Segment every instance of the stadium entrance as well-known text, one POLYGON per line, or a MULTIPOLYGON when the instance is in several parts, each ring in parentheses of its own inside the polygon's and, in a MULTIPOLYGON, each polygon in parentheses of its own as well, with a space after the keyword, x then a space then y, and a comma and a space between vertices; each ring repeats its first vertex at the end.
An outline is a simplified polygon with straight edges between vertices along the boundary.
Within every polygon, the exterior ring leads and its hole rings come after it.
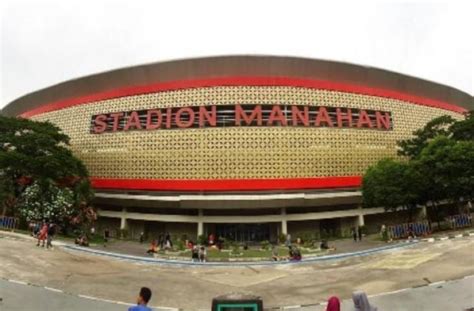
POLYGON ((215 224, 215 230, 216 236, 223 237, 228 240, 232 240, 238 242, 258 242, 267 240, 267 241, 271 239, 270 232, 271 227, 269 223, 262 223, 260 224, 215 224))

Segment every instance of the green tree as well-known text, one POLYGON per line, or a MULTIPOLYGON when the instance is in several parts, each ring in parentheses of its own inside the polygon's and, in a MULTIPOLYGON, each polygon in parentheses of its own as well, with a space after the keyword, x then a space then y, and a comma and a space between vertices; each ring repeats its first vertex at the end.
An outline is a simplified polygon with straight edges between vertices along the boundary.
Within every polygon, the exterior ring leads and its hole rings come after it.
POLYGON ((451 132, 452 136, 453 139, 458 140, 474 141, 474 111, 470 111, 470 112, 466 114, 466 118, 463 120, 454 123, 450 126, 449 131, 451 132))
MULTIPOLYGON (((75 210, 70 214, 74 215, 83 210, 89 211, 89 203, 93 195, 89 181, 87 170, 81 161, 73 155, 69 147, 69 137, 63 133, 58 127, 48 122, 40 122, 24 119, 0 116, 0 203, 3 207, 3 214, 19 215, 18 206, 24 204, 25 197, 24 192, 31 187, 39 188, 37 195, 44 194, 41 202, 45 203, 55 197, 51 195, 53 186, 59 189, 69 189, 72 193, 73 202, 70 208, 75 210)), ((29 189, 32 194, 33 190, 29 189)))
POLYGON ((437 205, 440 201, 447 200, 456 203, 466 200, 472 200, 474 193, 474 141, 457 141, 444 136, 439 136, 430 142, 422 151, 418 158, 412 162, 415 168, 423 178, 420 181, 421 191, 423 195, 425 203, 430 203, 438 219, 440 218, 439 209, 437 205))
POLYGON ((44 180, 41 182, 35 181, 32 185, 28 186, 19 199, 18 209, 21 216, 22 216, 28 221, 43 219, 47 219, 56 223, 67 223, 72 217, 74 213, 74 209, 72 207, 74 203, 73 191, 66 187, 58 187, 54 182, 44 180))
POLYGON ((438 117, 429 122, 421 129, 414 132, 413 138, 398 142, 399 154, 408 158, 406 162, 391 160, 383 160, 368 169, 364 175, 362 190, 365 207, 383 206, 388 210, 394 210, 399 206, 410 211, 414 210, 417 205, 426 205, 429 209, 430 219, 440 222, 444 212, 440 203, 450 202, 457 205, 468 200, 472 201, 474 194, 474 127, 473 114, 469 112, 464 120, 457 121, 448 116, 438 117))
POLYGON ((404 140, 397 142, 399 148, 398 155, 404 156, 410 159, 415 159, 428 144, 431 140, 440 135, 449 136, 451 132, 450 131, 450 126, 456 121, 452 117, 445 115, 436 118, 427 123, 424 127, 413 132, 414 137, 409 139, 404 140))
POLYGON ((369 167, 363 178, 362 186, 362 190, 364 207, 384 207, 386 211, 406 210, 408 213, 408 221, 412 220, 415 211, 420 199, 418 194, 419 182, 420 177, 416 170, 412 167, 410 163, 396 161, 392 159, 384 159, 379 161, 376 165, 369 167))

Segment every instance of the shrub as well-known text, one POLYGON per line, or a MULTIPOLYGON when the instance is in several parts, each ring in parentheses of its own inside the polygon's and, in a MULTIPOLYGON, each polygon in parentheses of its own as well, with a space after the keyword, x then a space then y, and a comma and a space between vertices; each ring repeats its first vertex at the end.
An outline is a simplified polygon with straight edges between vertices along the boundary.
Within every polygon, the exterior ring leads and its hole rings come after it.
POLYGON ((279 239, 279 243, 283 244, 284 242, 285 244, 286 239, 286 235, 282 233, 280 233, 278 239, 279 239))
POLYGON ((271 245, 269 241, 267 240, 263 240, 265 241, 261 241, 260 246, 261 244, 261 249, 265 250, 269 250, 271 247, 271 245))
POLYGON ((221 243, 222 247, 222 249, 226 249, 228 246, 229 241, 225 238, 223 237, 219 237, 218 241, 216 242, 221 243))
POLYGON ((185 249, 185 245, 183 241, 181 240, 177 240, 175 244, 176 249, 178 249, 180 251, 184 251, 185 249))
POLYGON ((122 239, 124 239, 128 237, 128 233, 129 233, 127 229, 118 229, 117 234, 118 237, 122 239))
POLYGON ((203 245, 207 245, 207 237, 204 235, 199 235, 198 238, 198 244, 203 245))
POLYGON ((306 248, 310 248, 314 247, 314 246, 316 242, 316 241, 313 240, 309 241, 303 240, 303 246, 306 248))
POLYGON ((235 254, 234 255, 240 254, 240 248, 238 244, 236 242, 232 247, 232 248, 231 254, 235 254))

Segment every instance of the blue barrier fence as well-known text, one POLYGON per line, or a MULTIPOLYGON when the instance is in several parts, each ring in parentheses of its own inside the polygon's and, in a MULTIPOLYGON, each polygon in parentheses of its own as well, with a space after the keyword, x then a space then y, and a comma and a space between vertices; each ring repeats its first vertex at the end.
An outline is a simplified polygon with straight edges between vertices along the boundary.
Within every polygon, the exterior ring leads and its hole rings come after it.
POLYGON ((5 229, 14 229, 18 228, 18 224, 19 224, 18 218, 13 217, 1 216, 0 217, 0 228, 5 229))
POLYGON ((407 223, 389 226, 387 227, 388 233, 390 238, 394 239, 403 238, 407 238, 411 233, 415 236, 425 236, 431 234, 431 229, 428 221, 423 221, 419 222, 407 223))
POLYGON ((462 228, 472 226, 472 216, 469 214, 460 214, 458 215, 450 216, 446 218, 446 220, 452 229, 462 228))

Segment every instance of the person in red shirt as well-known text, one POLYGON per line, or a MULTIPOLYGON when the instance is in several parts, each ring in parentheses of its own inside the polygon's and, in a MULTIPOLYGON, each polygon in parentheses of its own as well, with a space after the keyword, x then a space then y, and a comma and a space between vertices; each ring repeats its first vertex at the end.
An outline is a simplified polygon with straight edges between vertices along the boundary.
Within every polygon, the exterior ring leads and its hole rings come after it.
POLYGON ((214 245, 215 239, 214 233, 213 235, 212 232, 209 236, 208 241, 208 245, 210 246, 214 245))
POLYGON ((47 238, 48 232, 48 225, 47 223, 43 223, 43 224, 40 231, 38 235, 38 239, 37 246, 40 246, 40 242, 42 243, 41 247, 45 247, 45 242, 47 238))

